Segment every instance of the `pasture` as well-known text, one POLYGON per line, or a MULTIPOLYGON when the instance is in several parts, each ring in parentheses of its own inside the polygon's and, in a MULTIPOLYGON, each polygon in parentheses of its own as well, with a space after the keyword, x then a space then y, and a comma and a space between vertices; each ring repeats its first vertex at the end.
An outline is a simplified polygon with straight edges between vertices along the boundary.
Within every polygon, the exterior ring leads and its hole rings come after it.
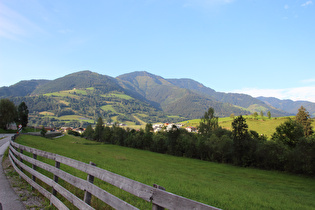
MULTIPOLYGON (((40 137, 22 135, 17 139, 17 143, 55 153, 88 163, 90 161, 94 162, 99 167, 146 184, 151 186, 157 184, 165 187, 167 191, 204 203, 223 209, 315 209, 315 179, 311 178, 271 171, 267 171, 249 168, 244 168, 198 160, 172 156, 107 144, 102 144, 76 137, 66 135, 66 136, 53 140, 40 137)), ((109 186, 95 182, 107 190, 131 203, 141 209, 148 209, 150 204, 145 203, 109 186)), ((77 171, 68 171, 76 175, 77 171)))
MULTIPOLYGON (((288 120, 288 118, 295 119, 295 116, 282 117, 274 118, 269 119, 266 117, 261 118, 260 116, 255 119, 251 116, 243 116, 246 120, 246 122, 248 126, 248 130, 252 130, 257 132, 259 134, 265 134, 269 139, 276 130, 276 127, 288 120)), ((218 120, 219 126, 220 126, 225 129, 232 130, 232 123, 234 119, 235 118, 228 117, 224 117, 226 118, 219 118, 218 120)), ((186 126, 195 126, 195 127, 199 126, 200 119, 193 119, 195 120, 184 121, 180 123, 182 123, 186 126)), ((315 123, 313 120, 312 126, 315 127, 315 123)))

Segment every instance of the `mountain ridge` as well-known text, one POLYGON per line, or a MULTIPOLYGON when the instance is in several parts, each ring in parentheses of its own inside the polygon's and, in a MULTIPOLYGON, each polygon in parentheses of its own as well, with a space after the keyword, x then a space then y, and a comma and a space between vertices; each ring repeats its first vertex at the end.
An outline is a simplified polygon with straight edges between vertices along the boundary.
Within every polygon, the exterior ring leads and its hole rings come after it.
MULTIPOLYGON (((170 115, 176 115, 191 119, 194 118, 200 118, 209 107, 214 107, 216 115, 221 117, 233 114, 238 115, 242 114, 244 115, 262 111, 266 115, 267 111, 271 111, 273 117, 293 115, 297 112, 298 107, 301 103, 290 102, 291 105, 284 106, 278 105, 282 103, 280 99, 271 101, 261 97, 255 98, 245 94, 216 92, 215 90, 205 86, 197 81, 188 78, 176 79, 166 79, 160 76, 144 71, 137 71, 120 75, 115 78, 105 75, 100 74, 87 70, 66 75, 54 80, 36 80, 22 81, 8 87, 0 87, 0 98, 9 97, 21 97, 44 94, 61 91, 84 88, 95 88, 95 93, 102 94, 106 94, 114 91, 122 93, 149 104, 153 107, 170 115), (23 91, 19 91, 22 87, 24 87, 23 91)), ((310 109, 311 114, 315 113, 315 103, 308 102, 306 109, 310 109)))

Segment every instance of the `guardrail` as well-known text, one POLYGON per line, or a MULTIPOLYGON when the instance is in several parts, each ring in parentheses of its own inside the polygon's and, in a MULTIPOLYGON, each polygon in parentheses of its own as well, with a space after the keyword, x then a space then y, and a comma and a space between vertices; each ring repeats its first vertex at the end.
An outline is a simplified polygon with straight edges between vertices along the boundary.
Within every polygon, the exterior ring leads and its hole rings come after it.
POLYGON ((147 185, 108 171, 97 167, 92 163, 88 164, 56 154, 43 151, 15 143, 11 140, 10 145, 9 158, 14 168, 20 176, 28 182, 32 187, 36 189, 42 194, 49 199, 51 203, 59 209, 67 209, 69 208, 56 197, 57 192, 79 209, 95 209, 90 205, 91 201, 91 196, 94 196, 112 207, 116 209, 139 209, 113 195, 93 184, 94 177, 99 179, 147 201, 152 203, 152 209, 161 209, 165 208, 170 209, 219 209, 214 207, 198 202, 167 192, 164 188, 154 184, 153 187, 147 185), (83 199, 79 198, 57 183, 59 178, 67 182, 85 192, 83 199), (60 164, 64 164, 84 172, 87 174, 87 180, 74 176, 60 169, 60 164), (37 156, 39 156, 50 159, 55 161, 55 167, 53 166, 37 160, 37 156), (53 174, 53 180, 37 171, 38 166, 39 167, 53 174), (37 178, 38 179, 45 183, 53 189, 51 193, 36 182, 37 178), (22 154, 25 151, 30 152, 32 157, 22 154), (31 174, 32 179, 23 172, 26 171, 31 174), (30 167, 23 162, 25 161, 33 165, 30 167))

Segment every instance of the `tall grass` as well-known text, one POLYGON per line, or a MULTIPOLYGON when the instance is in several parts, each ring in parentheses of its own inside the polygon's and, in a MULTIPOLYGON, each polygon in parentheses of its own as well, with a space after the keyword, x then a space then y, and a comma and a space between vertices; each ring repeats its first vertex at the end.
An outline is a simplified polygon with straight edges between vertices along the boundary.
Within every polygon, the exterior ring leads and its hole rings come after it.
MULTIPOLYGON (((17 142, 24 145, 59 154, 88 163, 90 161, 96 163, 98 167, 102 168, 152 186, 154 183, 165 187, 167 191, 223 209, 315 209, 315 182, 314 178, 310 178, 270 171, 246 168, 242 168, 192 159, 171 156, 140 150, 122 147, 114 145, 101 144, 80 138, 70 136, 66 136, 53 140, 25 135, 18 138, 17 142)), ((142 209, 150 208, 150 204, 144 202, 118 190, 112 189, 112 193, 123 198, 142 209)), ((71 170, 70 168, 64 167, 65 169, 84 177, 85 175, 71 170)), ((97 181, 96 183, 104 188, 111 188, 97 181)))

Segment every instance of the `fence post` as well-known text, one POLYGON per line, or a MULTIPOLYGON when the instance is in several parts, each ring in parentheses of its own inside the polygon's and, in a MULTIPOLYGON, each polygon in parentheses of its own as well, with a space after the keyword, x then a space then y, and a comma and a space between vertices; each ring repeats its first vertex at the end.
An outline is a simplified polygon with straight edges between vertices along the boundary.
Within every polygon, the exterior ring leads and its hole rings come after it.
MULTIPOLYGON (((152 210, 164 210, 164 208, 160 206, 158 206, 158 205, 153 203, 155 201, 152 201, 152 206, 152 210)), ((158 189, 166 191, 165 190, 165 188, 156 184, 153 184, 153 187, 158 189)))
MULTIPOLYGON (((89 206, 91 203, 91 193, 87 191, 85 191, 84 198, 84 202, 88 204, 89 206)), ((94 180, 94 176, 93 176, 89 174, 87 176, 87 181, 93 184, 94 180)), ((96 166, 96 164, 90 161, 90 165, 96 166)))
MULTIPOLYGON (((58 182, 59 177, 55 175, 54 174, 53 179, 57 184, 58 182)), ((55 167, 59 169, 60 167, 60 162, 56 161, 55 163, 55 167)), ((57 193, 57 192, 53 187, 52 192, 52 193, 55 197, 57 193)))

